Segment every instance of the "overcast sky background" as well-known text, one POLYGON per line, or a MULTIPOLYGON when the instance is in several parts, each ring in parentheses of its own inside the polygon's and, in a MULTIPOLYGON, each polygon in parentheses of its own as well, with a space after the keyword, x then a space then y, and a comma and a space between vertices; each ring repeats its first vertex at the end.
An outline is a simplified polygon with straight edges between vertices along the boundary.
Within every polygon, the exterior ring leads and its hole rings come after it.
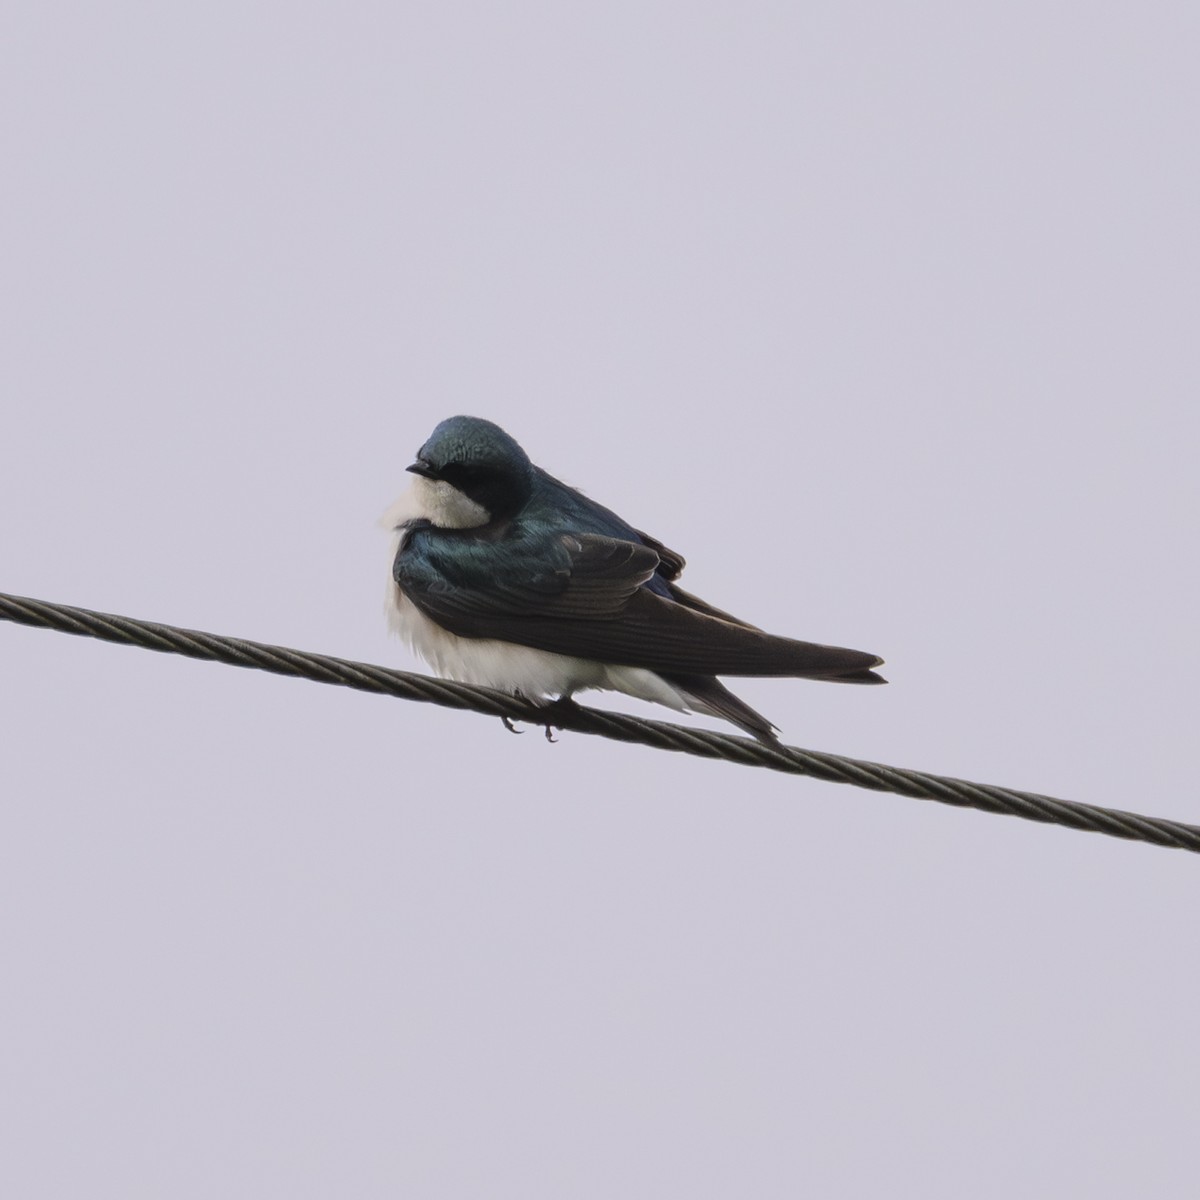
MULTIPOLYGON (((286 4, 12 4, 0 48, 4 175, 0 226, 1 590, 404 667, 417 665, 383 625, 388 540, 375 524, 435 421, 461 411, 499 421, 544 465, 687 555, 690 590, 772 630, 885 655, 888 689, 749 680, 736 688, 799 745, 1197 822, 1197 528, 1200 20, 1192 3, 286 4)), ((0 1193, 37 1197, 1193 1196, 1200 1097, 1200 861, 1183 853, 568 735, 511 737, 497 721, 0 624, 0 1143, 0 1193)))

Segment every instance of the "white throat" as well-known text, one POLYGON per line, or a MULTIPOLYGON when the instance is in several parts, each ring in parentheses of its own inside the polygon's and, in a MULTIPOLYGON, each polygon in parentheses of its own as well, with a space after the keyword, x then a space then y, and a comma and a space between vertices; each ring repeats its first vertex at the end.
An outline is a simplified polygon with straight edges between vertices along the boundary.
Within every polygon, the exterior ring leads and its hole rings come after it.
POLYGON ((429 520, 437 527, 457 529, 478 527, 487 524, 492 519, 488 510, 445 481, 416 476, 410 488, 386 512, 381 523, 393 529, 407 521, 422 519, 429 520))

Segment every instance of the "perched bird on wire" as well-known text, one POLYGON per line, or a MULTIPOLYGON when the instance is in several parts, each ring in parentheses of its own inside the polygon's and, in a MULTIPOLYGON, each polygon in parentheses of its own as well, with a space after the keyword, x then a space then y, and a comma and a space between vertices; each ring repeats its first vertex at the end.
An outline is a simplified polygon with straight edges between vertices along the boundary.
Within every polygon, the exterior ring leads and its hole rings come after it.
POLYGON ((570 703, 575 693, 590 689, 611 690, 667 706, 722 717, 766 744, 776 744, 776 727, 727 689, 716 676, 779 676, 864 684, 886 682, 872 670, 883 662, 873 654, 773 636, 685 592, 676 582, 684 567, 683 557, 533 464, 518 443, 494 422, 458 415, 441 422, 417 453, 412 488, 385 514, 384 523, 395 532, 395 554, 387 604, 389 623, 441 677, 510 692, 547 707, 547 736, 555 703, 570 703))

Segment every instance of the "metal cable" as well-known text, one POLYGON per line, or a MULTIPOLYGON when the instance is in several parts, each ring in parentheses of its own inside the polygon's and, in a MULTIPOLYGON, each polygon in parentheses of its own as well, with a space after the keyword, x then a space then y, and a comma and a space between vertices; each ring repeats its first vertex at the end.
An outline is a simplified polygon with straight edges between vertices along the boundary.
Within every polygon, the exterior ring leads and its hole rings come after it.
MULTIPOLYGON (((956 779, 787 746, 769 747, 747 738, 571 705, 551 707, 553 727, 679 752, 919 798, 1170 847, 1200 852, 1200 826, 956 779)), ((249 668, 544 725, 549 711, 502 692, 363 663, 0 593, 0 618, 23 624, 249 668)))

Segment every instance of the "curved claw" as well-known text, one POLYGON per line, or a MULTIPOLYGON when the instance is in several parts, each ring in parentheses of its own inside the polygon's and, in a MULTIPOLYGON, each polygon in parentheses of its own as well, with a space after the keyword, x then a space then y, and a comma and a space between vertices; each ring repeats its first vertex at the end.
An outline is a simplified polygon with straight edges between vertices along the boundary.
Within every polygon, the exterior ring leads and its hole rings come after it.
POLYGON ((511 733, 521 735, 524 731, 515 727, 510 718, 502 715, 500 718, 505 728, 511 733))
POLYGON ((569 696, 564 696, 546 705, 543 711, 545 716, 544 725, 546 740, 554 744, 558 740, 553 735, 553 729, 563 727, 554 725, 554 716, 560 714, 568 714, 578 710, 580 706, 569 696))

